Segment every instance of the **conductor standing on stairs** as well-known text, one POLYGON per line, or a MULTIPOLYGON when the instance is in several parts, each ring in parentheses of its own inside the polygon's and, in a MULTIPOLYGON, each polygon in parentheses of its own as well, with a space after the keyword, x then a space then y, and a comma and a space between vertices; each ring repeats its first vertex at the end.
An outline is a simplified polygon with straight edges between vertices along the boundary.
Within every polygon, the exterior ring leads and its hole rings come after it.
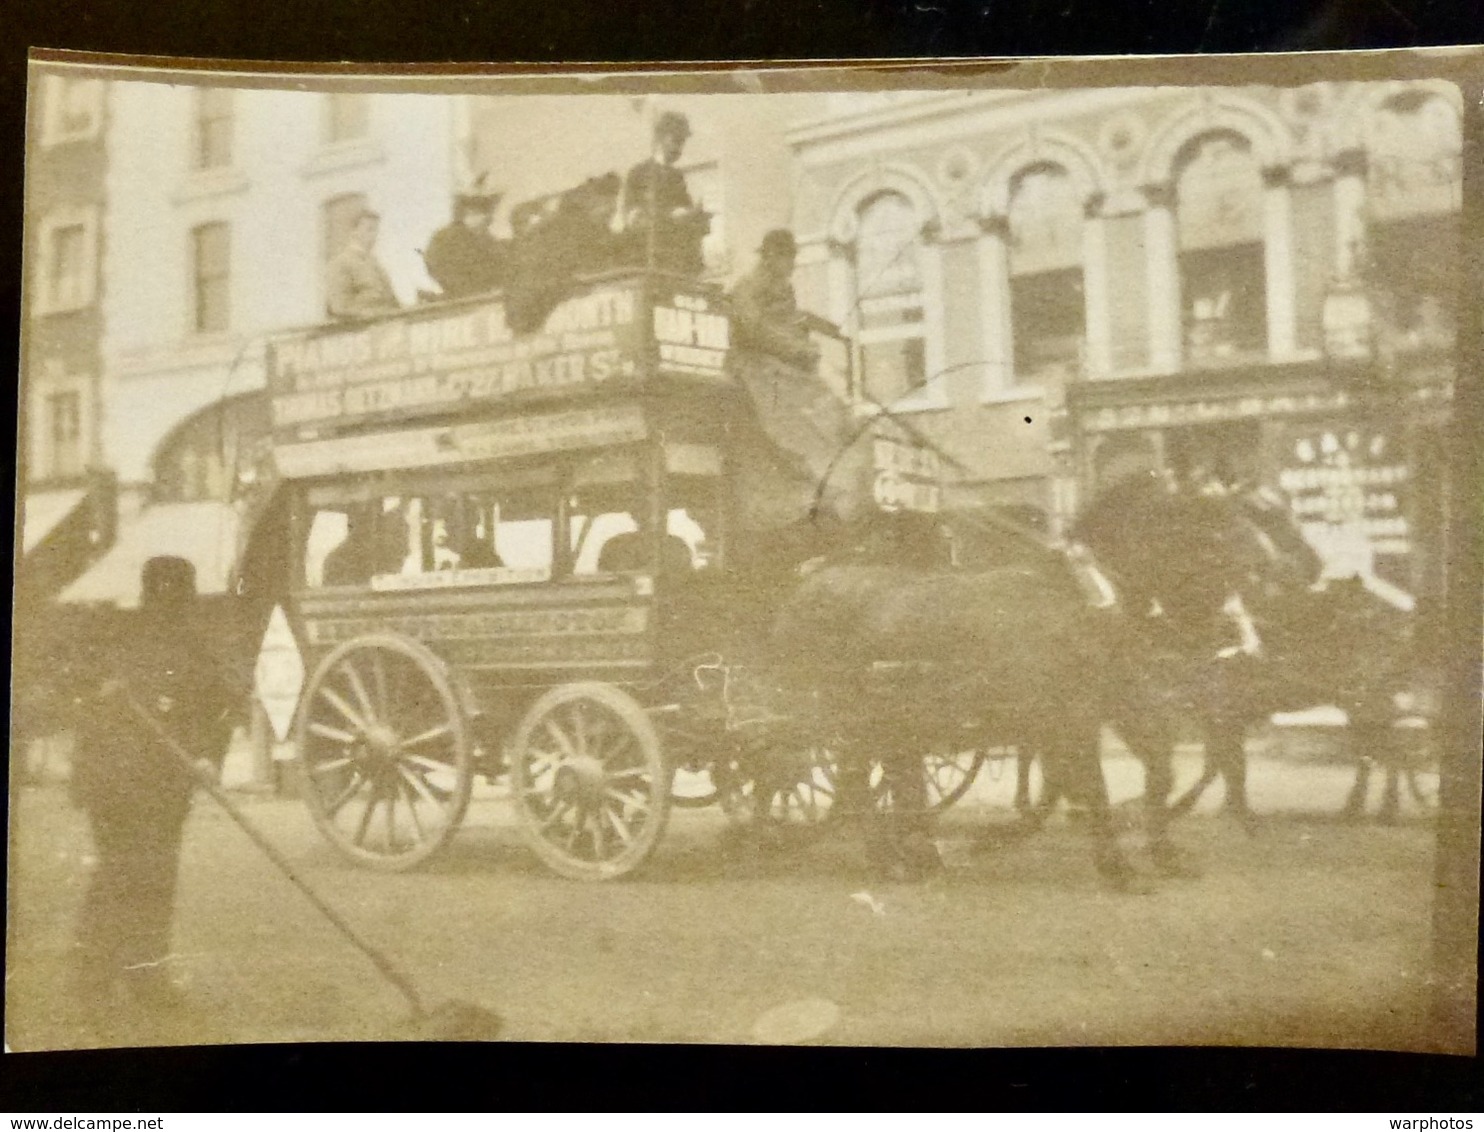
POLYGON ((170 929, 182 835, 195 784, 185 765, 135 712, 134 704, 148 712, 177 742, 217 773, 225 756, 234 693, 198 637, 192 622, 196 603, 194 567, 179 557, 149 559, 142 571, 138 625, 100 665, 96 693, 84 713, 74 765, 73 795, 88 817, 97 861, 84 901, 78 929, 74 989, 82 1009, 100 1019, 115 1019, 119 1008, 152 1014, 183 1006, 183 994, 170 976, 170 929))

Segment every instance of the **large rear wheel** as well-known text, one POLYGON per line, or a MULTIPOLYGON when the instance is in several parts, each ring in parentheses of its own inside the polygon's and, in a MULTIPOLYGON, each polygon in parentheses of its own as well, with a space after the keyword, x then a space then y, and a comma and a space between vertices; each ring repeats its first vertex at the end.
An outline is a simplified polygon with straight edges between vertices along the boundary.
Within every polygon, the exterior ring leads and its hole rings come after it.
POLYGON ((311 678, 297 725, 297 741, 304 796, 320 832, 347 858, 374 868, 395 871, 417 866, 444 847, 458 827, 469 802, 472 780, 470 746, 462 712, 442 662, 420 643, 390 634, 365 637, 341 644, 324 658, 311 678))

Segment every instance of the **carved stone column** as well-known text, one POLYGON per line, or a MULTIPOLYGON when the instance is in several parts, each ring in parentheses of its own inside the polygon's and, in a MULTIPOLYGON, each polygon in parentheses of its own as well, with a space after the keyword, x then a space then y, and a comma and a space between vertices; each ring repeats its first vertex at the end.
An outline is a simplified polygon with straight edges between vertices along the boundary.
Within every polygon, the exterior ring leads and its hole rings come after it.
POLYGON ((1292 201, 1290 190, 1290 169, 1286 166, 1271 166, 1263 170, 1266 315, 1269 358, 1274 359, 1291 358, 1297 351, 1296 290, 1293 250, 1292 201))
POLYGON ((1003 215, 981 216, 978 221, 980 233, 975 241, 980 291, 980 338, 979 357, 983 359, 984 369, 981 397, 991 398, 1009 389, 1013 382, 1014 349, 1009 266, 1009 219, 1003 215))
POLYGON ((1143 187, 1148 206, 1145 215, 1145 246, 1147 258, 1149 301, 1149 343, 1150 365, 1155 372, 1167 373, 1179 370, 1182 354, 1182 312, 1175 207, 1174 183, 1166 182, 1143 187))

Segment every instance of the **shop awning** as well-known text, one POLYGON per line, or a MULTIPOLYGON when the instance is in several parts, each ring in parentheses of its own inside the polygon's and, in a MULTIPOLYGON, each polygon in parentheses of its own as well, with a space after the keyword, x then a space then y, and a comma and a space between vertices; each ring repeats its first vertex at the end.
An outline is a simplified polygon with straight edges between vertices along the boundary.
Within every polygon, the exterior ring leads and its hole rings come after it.
POLYGON ((45 540, 88 496, 85 488, 68 488, 27 493, 23 501, 24 521, 22 536, 22 553, 28 554, 45 540))
POLYGON ((236 510, 225 502, 161 503, 147 508, 130 524, 121 530, 113 547, 89 569, 61 593, 60 601, 74 603, 107 603, 131 610, 139 606, 141 569, 148 559, 161 555, 178 556, 192 562, 196 569, 198 592, 204 596, 224 593, 229 583, 236 553, 240 521, 236 510))

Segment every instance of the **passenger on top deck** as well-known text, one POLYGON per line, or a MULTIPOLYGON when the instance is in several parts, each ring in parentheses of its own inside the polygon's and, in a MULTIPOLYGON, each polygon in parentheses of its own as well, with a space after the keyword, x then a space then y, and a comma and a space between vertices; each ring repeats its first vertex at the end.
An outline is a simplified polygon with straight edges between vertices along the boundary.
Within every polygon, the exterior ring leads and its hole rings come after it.
POLYGON ((629 238, 628 256, 637 264, 686 275, 699 275, 705 270, 700 246, 710 226, 710 216, 693 202, 682 173, 676 166, 691 131, 685 115, 669 110, 656 119, 652 155, 632 168, 623 184, 625 228, 629 238))
POLYGON ((479 191, 485 176, 481 174, 474 191, 455 196, 453 221, 432 235, 424 257, 428 273, 441 289, 445 299, 456 299, 502 289, 507 283, 507 248, 489 230, 501 194, 479 191))
POLYGON ((798 247, 791 232, 778 228, 765 235, 759 249, 759 261, 756 267, 739 281, 730 293, 734 349, 769 354, 792 365, 814 371, 819 359, 819 351, 808 336, 811 324, 823 321, 799 310, 792 282, 798 247))
POLYGON ((385 270, 372 253, 379 229, 379 214, 364 208, 355 215, 347 244, 330 262, 327 269, 327 312, 330 318, 342 321, 354 321, 372 318, 400 310, 400 305, 385 270))
POLYGON ((528 333, 541 328, 552 309, 572 292, 578 276, 597 274, 617 266, 618 253, 611 225, 617 209, 621 183, 616 173, 591 178, 562 195, 554 211, 523 225, 514 245, 507 296, 506 319, 515 333, 528 333))

